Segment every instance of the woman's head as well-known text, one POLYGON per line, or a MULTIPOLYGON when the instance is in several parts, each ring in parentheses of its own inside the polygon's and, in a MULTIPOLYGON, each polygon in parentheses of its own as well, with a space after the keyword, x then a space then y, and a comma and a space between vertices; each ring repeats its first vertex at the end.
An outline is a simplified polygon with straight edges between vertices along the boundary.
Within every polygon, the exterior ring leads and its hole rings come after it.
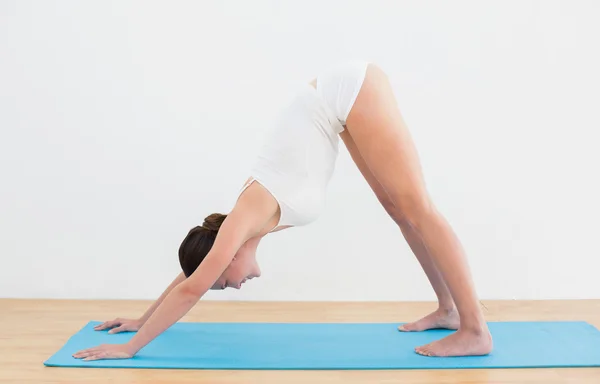
MULTIPOLYGON (((184 274, 187 278, 194 272, 205 258, 213 246, 220 228, 227 217, 227 215, 215 213, 206 217, 202 226, 197 226, 191 229, 181 244, 179 250, 179 261, 184 274)), ((219 278, 211 289, 223 289, 227 287, 231 287, 239 289, 243 283, 247 280, 260 276, 260 271, 255 257, 256 245, 251 242, 247 242, 238 251, 230 264, 219 278)))

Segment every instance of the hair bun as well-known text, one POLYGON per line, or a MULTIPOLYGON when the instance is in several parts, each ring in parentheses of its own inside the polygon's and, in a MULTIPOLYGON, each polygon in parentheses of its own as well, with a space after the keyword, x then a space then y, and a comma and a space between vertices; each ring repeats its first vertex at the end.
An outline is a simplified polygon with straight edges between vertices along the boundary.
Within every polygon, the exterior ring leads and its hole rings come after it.
POLYGON ((217 233, 221 225, 227 216, 222 214, 216 213, 215 213, 206 217, 203 224, 202 223, 202 228, 211 232, 217 233))

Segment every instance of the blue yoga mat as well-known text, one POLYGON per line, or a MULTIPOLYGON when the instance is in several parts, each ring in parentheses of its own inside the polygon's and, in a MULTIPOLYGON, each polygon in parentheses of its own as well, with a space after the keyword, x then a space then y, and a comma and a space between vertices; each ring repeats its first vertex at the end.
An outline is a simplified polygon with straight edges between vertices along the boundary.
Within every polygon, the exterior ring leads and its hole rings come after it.
POLYGON ((395 323, 177 323, 150 343, 131 359, 84 361, 71 357, 76 351, 106 343, 123 343, 132 337, 134 333, 110 334, 105 331, 94 331, 93 327, 100 322, 90 322, 68 340, 62 348, 45 362, 45 366, 80 367, 202 369, 372 369, 432 369, 479 368, 583 367, 600 366, 600 331, 586 322, 490 322, 489 326, 495 341, 495 350, 488 356, 441 358, 420 356, 413 351, 415 347, 443 337, 453 332, 446 330, 432 330, 424 332, 407 333, 398 331, 395 323))

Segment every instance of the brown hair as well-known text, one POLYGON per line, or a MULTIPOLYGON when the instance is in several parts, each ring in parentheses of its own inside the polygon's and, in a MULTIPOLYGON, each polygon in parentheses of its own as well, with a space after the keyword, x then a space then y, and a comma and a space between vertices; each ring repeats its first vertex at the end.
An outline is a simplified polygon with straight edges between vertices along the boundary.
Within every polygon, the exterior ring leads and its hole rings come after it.
POLYGON ((202 226, 197 226, 191 229, 179 247, 179 259, 181 267, 185 276, 188 277, 193 273, 204 259, 212 247, 216 239, 217 234, 221 226, 227 215, 218 213, 214 213, 206 217, 202 226))

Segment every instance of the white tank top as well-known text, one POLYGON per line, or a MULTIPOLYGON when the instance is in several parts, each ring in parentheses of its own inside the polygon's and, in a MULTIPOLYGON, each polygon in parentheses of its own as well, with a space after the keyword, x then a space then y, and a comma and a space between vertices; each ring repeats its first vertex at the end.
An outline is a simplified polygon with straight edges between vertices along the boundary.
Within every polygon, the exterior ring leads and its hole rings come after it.
POLYGON ((326 193, 327 186, 333 174, 338 153, 340 139, 339 134, 344 128, 324 100, 313 87, 308 84, 295 95, 292 101, 279 115, 275 123, 268 132, 251 171, 251 178, 242 191, 254 181, 266 188, 279 203, 281 214, 279 222, 275 227, 294 226, 305 225, 317 219, 325 207, 326 193))

